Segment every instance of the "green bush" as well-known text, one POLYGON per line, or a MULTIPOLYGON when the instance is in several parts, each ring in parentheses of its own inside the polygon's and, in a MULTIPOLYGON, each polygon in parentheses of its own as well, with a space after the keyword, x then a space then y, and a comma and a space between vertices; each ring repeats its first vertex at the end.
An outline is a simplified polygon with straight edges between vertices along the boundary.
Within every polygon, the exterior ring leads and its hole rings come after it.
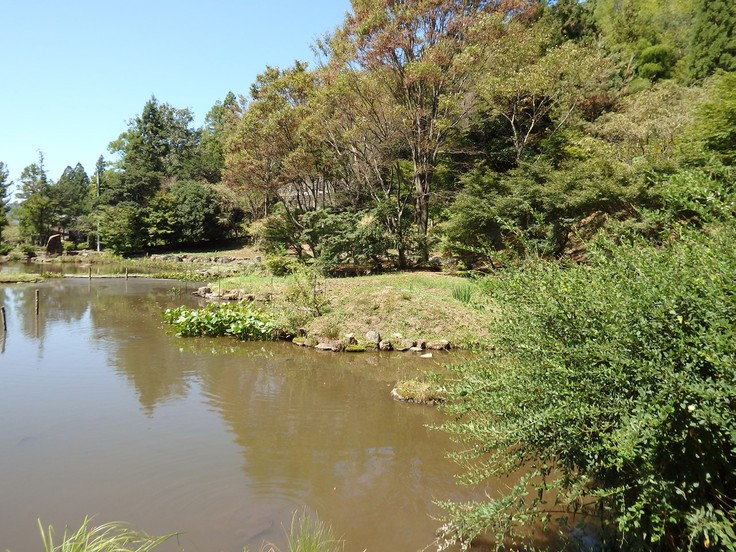
POLYGON ((0 244, 0 256, 4 256, 9 254, 13 249, 13 246, 9 244, 0 244))
POLYGON ((36 248, 32 245, 23 243, 18 245, 15 249, 22 258, 30 259, 36 257, 36 248))
POLYGON ((458 365, 448 385, 452 401, 449 411, 459 418, 445 428, 474 445, 457 458, 469 465, 464 480, 471 484, 522 470, 526 475, 505 497, 485 503, 447 504, 451 520, 443 527, 446 538, 466 541, 488 529, 511 543, 521 528, 535 522, 552 523, 557 506, 550 494, 569 507, 599 517, 602 540, 612 548, 626 550, 736 550, 736 294, 736 231, 722 226, 705 234, 689 233, 662 249, 640 243, 616 244, 602 240, 591 252, 591 264, 571 266, 539 262, 484 282, 497 301, 496 347, 487 359, 458 365))
POLYGON ((265 266, 272 275, 277 277, 284 276, 291 274, 296 270, 300 263, 294 258, 289 256, 284 252, 280 253, 276 253, 268 254, 264 262, 265 266))
POLYGON ((184 337, 201 336, 232 336, 244 341, 251 340, 266 340, 276 338, 278 331, 270 315, 244 303, 236 304, 210 304, 200 309, 192 309, 182 306, 172 309, 167 309, 164 313, 164 320, 178 329, 177 335, 184 337))
POLYGON ((77 250, 77 245, 75 242, 71 241, 65 241, 63 242, 62 243, 63 251, 66 253, 73 252, 77 250))

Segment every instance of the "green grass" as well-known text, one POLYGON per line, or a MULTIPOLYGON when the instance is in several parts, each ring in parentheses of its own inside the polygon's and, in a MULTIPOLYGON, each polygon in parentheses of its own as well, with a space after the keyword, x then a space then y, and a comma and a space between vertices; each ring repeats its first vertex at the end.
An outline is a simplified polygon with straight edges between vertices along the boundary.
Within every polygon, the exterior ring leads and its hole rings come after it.
POLYGON ((430 272, 404 272, 344 278, 319 278, 317 282, 317 296, 313 296, 311 283, 302 276, 273 277, 250 274, 210 281, 211 287, 222 290, 239 289, 255 294, 259 300, 269 294, 272 300, 266 308, 271 309, 279 327, 296 334, 297 328, 305 328, 308 334, 321 337, 335 337, 351 332, 360 337, 372 329, 387 337, 397 332, 407 338, 432 340, 445 339, 459 347, 484 346, 488 339, 488 320, 495 312, 489 299, 478 291, 477 285, 455 276, 430 272), (472 301, 460 301, 455 298, 459 287, 471 288, 472 301), (306 281, 310 284, 304 293, 294 293, 304 287, 306 281))
POLYGON ((392 392, 392 395, 401 400, 421 404, 438 404, 444 402, 446 399, 444 392, 436 385, 429 382, 410 379, 408 380, 402 380, 397 383, 392 392))
POLYGON ((0 273, 0 284, 28 283, 35 283, 40 282, 44 280, 44 276, 37 274, 30 274, 8 273, 0 273))
POLYGON ((45 528, 39 519, 38 523, 43 542, 44 552, 148 552, 176 535, 176 533, 160 536, 150 536, 134 530, 120 522, 112 522, 93 526, 90 518, 86 517, 78 530, 72 532, 66 527, 59 543, 55 543, 55 532, 52 526, 45 528))
MULTIPOLYGON (((288 552, 343 552, 345 547, 344 542, 336 537, 331 527, 318 519, 309 516, 305 511, 293 513, 291 524, 287 536, 288 552)), ((281 552, 279 548, 272 544, 266 543, 260 547, 259 552, 281 552)), ((246 547, 243 552, 249 552, 246 547)))

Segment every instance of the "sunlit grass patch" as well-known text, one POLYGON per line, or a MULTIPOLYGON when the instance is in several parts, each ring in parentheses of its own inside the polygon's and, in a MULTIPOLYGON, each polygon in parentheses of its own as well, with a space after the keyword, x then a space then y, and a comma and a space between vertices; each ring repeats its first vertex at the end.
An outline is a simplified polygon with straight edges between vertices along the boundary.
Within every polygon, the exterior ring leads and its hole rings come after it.
POLYGON ((438 404, 444 402, 446 399, 444 392, 437 385, 430 382, 413 379, 398 381, 392 392, 392 396, 397 399, 404 401, 420 404, 438 404))
POLYGON ((37 274, 30 274, 8 273, 0 273, 0 284, 28 283, 35 283, 40 282, 44 280, 44 276, 37 274))

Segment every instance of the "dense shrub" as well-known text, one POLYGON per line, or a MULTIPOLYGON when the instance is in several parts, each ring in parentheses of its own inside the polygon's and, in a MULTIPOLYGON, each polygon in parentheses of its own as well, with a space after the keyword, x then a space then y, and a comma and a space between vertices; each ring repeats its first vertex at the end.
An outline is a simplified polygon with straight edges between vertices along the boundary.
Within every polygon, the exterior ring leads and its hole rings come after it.
POLYGON ((448 385, 453 401, 448 410, 459 418, 445 427, 473 447, 457 457, 468 465, 465 479, 472 484, 521 469, 527 473, 505 497, 485 503, 448 504, 451 520, 444 528, 447 537, 468 540, 488 528, 507 540, 522 525, 553 519, 551 495, 600 519, 603 540, 612 548, 626 550, 736 550, 736 299, 736 231, 722 226, 702 234, 688 233, 663 249, 639 243, 617 244, 603 241, 590 251, 590 265, 566 266, 541 261, 484 283, 503 313, 493 330, 497 338, 494 352, 485 360, 458 365, 448 385))

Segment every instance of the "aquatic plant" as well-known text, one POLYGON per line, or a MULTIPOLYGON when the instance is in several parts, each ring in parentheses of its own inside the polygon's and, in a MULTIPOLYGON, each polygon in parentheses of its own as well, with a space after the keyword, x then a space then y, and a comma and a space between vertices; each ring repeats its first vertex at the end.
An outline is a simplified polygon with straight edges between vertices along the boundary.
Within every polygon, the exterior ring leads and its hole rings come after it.
POLYGON ((167 309, 164 313, 164 321, 176 327, 179 336, 185 337, 200 336, 232 336, 244 341, 262 340, 273 339, 277 334, 277 328, 270 314, 245 303, 235 304, 211 304, 199 309, 192 309, 182 306, 171 309, 167 309))

